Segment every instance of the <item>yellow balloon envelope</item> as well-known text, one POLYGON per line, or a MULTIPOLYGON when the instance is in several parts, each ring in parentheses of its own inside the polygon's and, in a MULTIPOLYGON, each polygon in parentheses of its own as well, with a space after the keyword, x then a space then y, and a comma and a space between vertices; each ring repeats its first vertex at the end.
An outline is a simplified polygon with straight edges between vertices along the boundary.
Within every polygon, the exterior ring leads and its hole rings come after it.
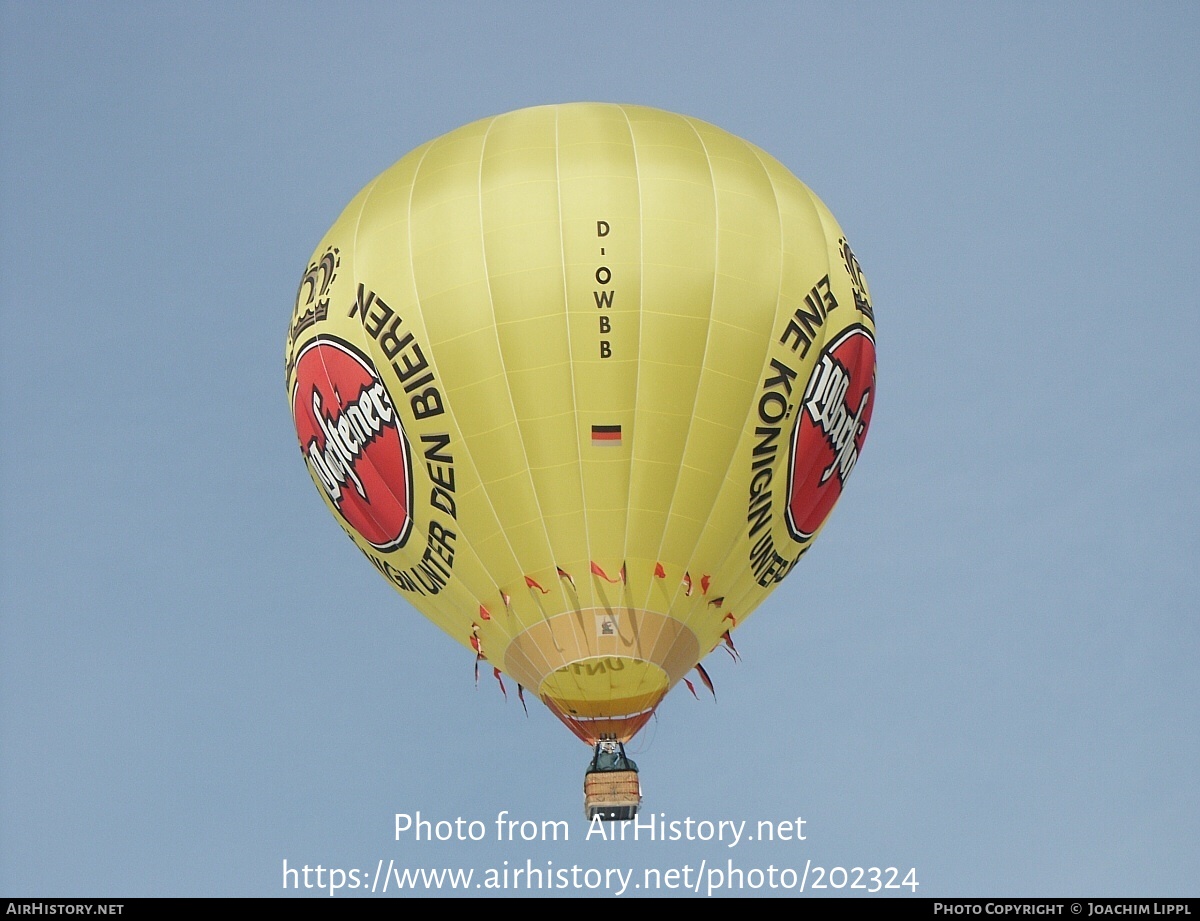
POLYGON ((299 288, 285 351, 287 386, 302 455, 327 507, 373 565, 410 603, 483 662, 532 691, 584 741, 632 738, 668 692, 723 642, 790 572, 820 531, 859 455, 871 416, 875 383, 874 317, 863 274, 835 219, 811 191, 766 152, 703 121, 646 107, 579 103, 529 108, 472 123, 415 149, 360 191, 317 247, 299 288))

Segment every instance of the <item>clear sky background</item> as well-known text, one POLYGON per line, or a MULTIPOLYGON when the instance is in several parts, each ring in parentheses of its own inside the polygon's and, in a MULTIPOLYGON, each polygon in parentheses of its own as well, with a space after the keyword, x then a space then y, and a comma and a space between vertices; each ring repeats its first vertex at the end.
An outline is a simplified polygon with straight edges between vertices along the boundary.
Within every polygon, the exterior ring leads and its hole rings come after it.
POLYGON ((2 0, 0 25, 0 896, 281 896, 283 866, 457 868, 628 869, 683 869, 915 868, 918 896, 1200 896, 1199 486, 1200 314, 1194 275, 1200 256, 1200 7, 1191 3, 42 3, 2 0), (642 768, 646 814, 679 822, 805 822, 803 842, 587 840, 580 789, 589 752, 532 697, 528 716, 488 678, 475 688, 472 657, 423 619, 373 571, 327 513, 298 454, 283 382, 283 344, 298 281, 317 242, 356 191, 414 146, 473 120, 528 105, 582 100, 645 104, 699 117, 765 148, 811 187, 838 217, 868 275, 878 322, 878 401, 864 455, 816 548, 735 635, 742 662, 716 652, 706 661, 718 698, 674 690, 630 749, 642 768), (485 823, 483 842, 394 840, 394 813, 485 823), (500 812, 519 821, 568 823, 570 840, 496 841, 500 812))

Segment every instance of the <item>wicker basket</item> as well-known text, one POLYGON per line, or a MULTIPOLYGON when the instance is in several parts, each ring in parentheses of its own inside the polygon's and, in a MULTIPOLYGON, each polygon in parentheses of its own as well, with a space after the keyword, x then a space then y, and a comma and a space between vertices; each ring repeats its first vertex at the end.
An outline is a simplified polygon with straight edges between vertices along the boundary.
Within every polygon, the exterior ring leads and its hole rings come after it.
POLYGON ((634 816, 641 801, 639 778, 637 771, 609 771, 605 772, 592 772, 585 775, 584 789, 585 797, 585 815, 589 820, 597 816, 613 819, 628 819, 634 816))

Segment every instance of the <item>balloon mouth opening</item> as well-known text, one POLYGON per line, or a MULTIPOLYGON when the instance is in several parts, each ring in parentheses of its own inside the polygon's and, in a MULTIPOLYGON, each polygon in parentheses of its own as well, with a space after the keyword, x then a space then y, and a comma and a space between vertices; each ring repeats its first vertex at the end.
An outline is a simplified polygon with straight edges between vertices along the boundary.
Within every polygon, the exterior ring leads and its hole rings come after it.
POLYGON ((656 708, 652 707, 640 713, 620 716, 605 716, 593 718, 585 718, 571 715, 561 710, 552 698, 542 698, 548 709, 582 741, 591 746, 606 738, 627 743, 641 730, 654 714, 656 708))
POLYGON ((560 720, 585 742, 593 744, 605 736, 627 742, 648 722, 670 686, 667 673, 654 663, 632 658, 616 656, 599 656, 570 663, 559 668, 544 680, 539 689, 540 696, 560 720))
POLYGON ((514 638, 504 654, 505 669, 526 687, 536 688, 539 698, 580 738, 591 745, 605 734, 626 741, 647 723, 668 690, 692 669, 699 657, 700 643, 691 629, 680 621, 658 611, 607 606, 561 612, 536 623, 514 638))

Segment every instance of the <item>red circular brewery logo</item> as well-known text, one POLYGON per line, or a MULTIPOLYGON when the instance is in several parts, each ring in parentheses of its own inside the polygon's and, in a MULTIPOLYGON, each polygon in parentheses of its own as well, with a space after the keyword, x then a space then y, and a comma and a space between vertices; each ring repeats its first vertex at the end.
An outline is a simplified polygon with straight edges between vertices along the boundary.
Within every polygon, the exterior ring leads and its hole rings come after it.
POLYGON ((785 517, 792 539, 804 542, 814 535, 831 512, 860 453, 870 421, 875 383, 875 342, 864 326, 856 325, 848 328, 824 348, 809 379, 791 444, 788 471, 788 504, 785 517))
POLYGON ((404 545, 412 526, 412 476, 410 451, 391 398, 368 358, 351 344, 330 336, 319 336, 304 347, 297 357, 291 409, 301 449, 314 477, 348 525, 379 551, 388 551, 404 545))

